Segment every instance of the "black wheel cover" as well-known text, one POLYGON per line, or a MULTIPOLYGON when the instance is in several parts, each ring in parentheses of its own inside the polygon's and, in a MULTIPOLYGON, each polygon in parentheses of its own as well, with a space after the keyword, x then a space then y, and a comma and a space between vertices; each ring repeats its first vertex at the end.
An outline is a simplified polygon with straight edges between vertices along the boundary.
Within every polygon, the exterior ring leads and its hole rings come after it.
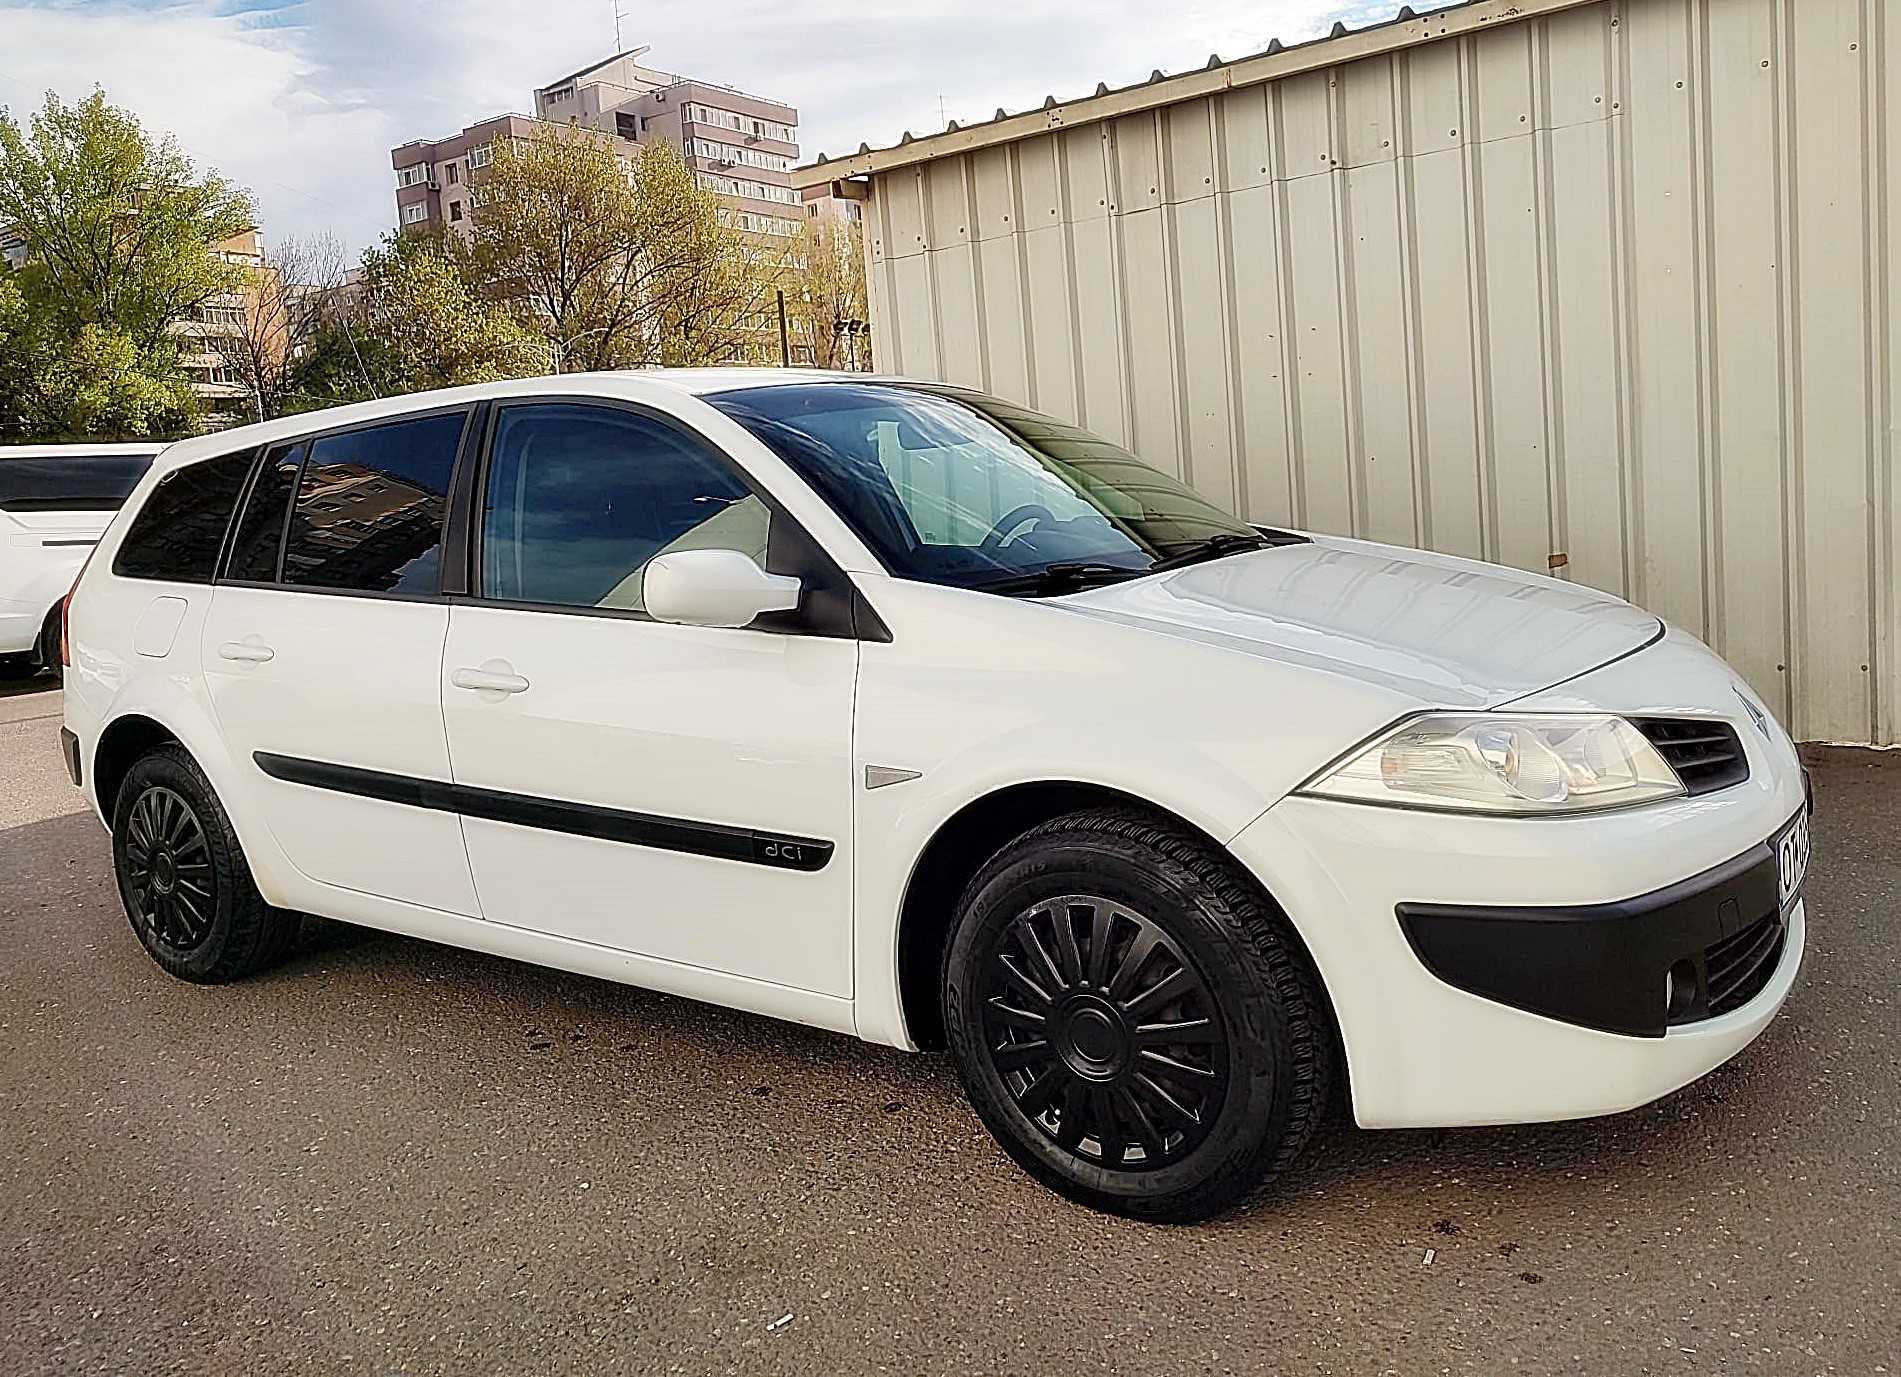
POLYGON ((124 865, 135 921, 154 943, 175 954, 194 951, 209 937, 216 909, 215 882, 210 852, 203 825, 186 799, 170 788, 153 784, 142 791, 127 814, 124 865))
POLYGON ((1203 975, 1161 927, 1127 906, 1098 896, 1064 895, 1034 905, 1002 927, 982 968, 984 1043, 991 1067, 1019 1111, 1059 1148, 1091 1165, 1117 1171, 1144 1171, 1179 1161, 1204 1140, 1219 1116, 1229 1084, 1229 1046, 1218 1006, 1203 975))

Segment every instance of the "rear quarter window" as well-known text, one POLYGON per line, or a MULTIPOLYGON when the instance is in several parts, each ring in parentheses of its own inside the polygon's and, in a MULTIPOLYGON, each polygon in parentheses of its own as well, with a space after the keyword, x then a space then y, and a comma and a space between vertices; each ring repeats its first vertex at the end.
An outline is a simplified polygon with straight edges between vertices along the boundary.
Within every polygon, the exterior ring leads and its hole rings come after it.
POLYGON ((164 476, 138 510, 114 558, 113 573, 121 577, 192 583, 211 583, 224 538, 256 451, 248 450, 184 466, 164 476))

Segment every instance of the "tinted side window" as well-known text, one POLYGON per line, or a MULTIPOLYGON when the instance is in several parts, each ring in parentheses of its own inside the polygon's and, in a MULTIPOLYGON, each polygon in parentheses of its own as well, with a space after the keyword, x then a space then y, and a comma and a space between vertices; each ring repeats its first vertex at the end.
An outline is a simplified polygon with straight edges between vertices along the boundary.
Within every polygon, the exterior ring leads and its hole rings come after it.
POLYGON ((317 438, 303 473, 285 545, 283 581, 291 585, 379 592, 430 593, 438 592, 441 537, 449 487, 466 414, 461 412, 411 419, 317 438))
POLYGON ((496 428, 487 481, 482 524, 483 595, 503 600, 642 611, 641 582, 645 564, 658 554, 692 548, 733 548, 765 563, 771 511, 718 454, 657 422, 625 412, 577 404, 547 403, 504 408, 496 428))
POLYGON ((43 510, 116 511, 151 466, 154 455, 77 454, 46 457, 0 459, 0 510, 22 511, 43 510))
POLYGON ((226 573, 227 579, 250 582, 273 582, 276 578, 286 513, 307 445, 300 441, 271 449, 260 467, 233 535, 226 573))
POLYGON ((249 450, 185 466, 165 476, 140 508, 117 551, 112 569, 117 576, 208 584, 214 575, 218 554, 256 451, 249 450))

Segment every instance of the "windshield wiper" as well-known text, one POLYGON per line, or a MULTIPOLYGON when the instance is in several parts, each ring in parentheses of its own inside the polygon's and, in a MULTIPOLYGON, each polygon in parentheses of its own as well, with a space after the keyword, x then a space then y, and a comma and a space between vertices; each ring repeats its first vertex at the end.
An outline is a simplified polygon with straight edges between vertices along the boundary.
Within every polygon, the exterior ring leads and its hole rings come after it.
POLYGON ((1060 593, 1141 576, 1150 571, 1091 561, 1055 562, 1041 569, 975 585, 977 590, 1007 595, 1060 593))
POLYGON ((1223 532, 1194 543, 1156 561, 1144 572, 1153 573, 1186 566, 1246 551, 1256 550, 1287 542, 1275 540, 1265 535, 1251 535, 1223 532))

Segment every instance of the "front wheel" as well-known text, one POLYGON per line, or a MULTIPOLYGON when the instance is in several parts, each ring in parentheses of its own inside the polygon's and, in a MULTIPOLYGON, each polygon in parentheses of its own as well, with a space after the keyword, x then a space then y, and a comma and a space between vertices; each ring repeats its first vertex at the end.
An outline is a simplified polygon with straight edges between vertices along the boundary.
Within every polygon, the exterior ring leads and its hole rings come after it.
POLYGON ((199 983, 224 983, 255 972, 276 961, 296 935, 297 916, 270 907, 257 889, 228 816, 197 763, 181 746, 164 744, 134 762, 119 788, 113 815, 113 852, 119 891, 132 928, 154 961, 175 977, 199 983))
POLYGON ((1297 1158, 1327 1104, 1333 1059, 1316 981, 1280 917, 1219 852, 1187 831, 1131 810, 1091 810, 1058 818, 1019 837, 984 866, 963 894, 945 964, 943 999, 950 1044, 974 1107, 1007 1152, 1030 1173, 1073 1200, 1112 1212, 1165 1223, 1201 1219, 1234 1204, 1297 1158))

